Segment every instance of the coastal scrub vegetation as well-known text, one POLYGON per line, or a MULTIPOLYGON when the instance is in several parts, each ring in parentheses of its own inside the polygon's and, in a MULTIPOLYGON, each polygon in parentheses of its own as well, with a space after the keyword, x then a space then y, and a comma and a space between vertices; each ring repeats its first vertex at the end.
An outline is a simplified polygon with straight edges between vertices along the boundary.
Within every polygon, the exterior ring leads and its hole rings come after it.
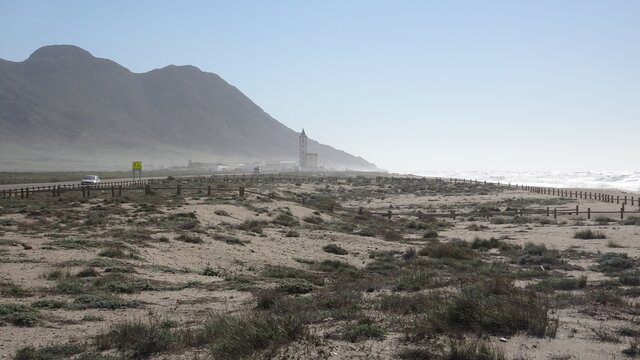
MULTIPOLYGON (((0 261, 10 274, 18 274, 26 263, 36 269, 34 282, 23 281, 22 276, 10 276, 1 283, 0 327, 27 327, 36 334, 53 326, 65 329, 91 328, 92 334, 77 333, 45 346, 16 346, 12 357, 19 360, 96 359, 110 360, 185 357, 225 359, 284 357, 284 353, 312 357, 333 348, 338 353, 362 355, 369 349, 380 348, 391 359, 512 359, 499 344, 501 337, 513 342, 542 338, 541 348, 554 339, 559 330, 566 331, 563 308, 583 319, 578 335, 587 334, 621 354, 638 354, 640 334, 633 319, 639 312, 635 300, 640 294, 640 275, 632 246, 625 242, 585 242, 581 239, 619 239, 618 228, 639 223, 632 216, 621 222, 599 218, 574 225, 542 215, 542 207, 571 201, 545 197, 521 197, 519 190, 479 183, 455 183, 439 180, 356 177, 349 178, 266 181, 242 184, 257 190, 242 197, 236 192, 206 194, 206 179, 179 179, 185 191, 175 194, 176 179, 165 180, 170 191, 129 192, 118 198, 97 189, 89 199, 72 192, 58 198, 38 194, 29 199, 3 199, 0 205, 0 261), (563 244, 554 246, 545 236, 556 229, 563 232, 563 244), (616 317, 616 328, 599 330, 599 318, 616 317), (478 214, 444 218, 435 213, 474 211, 478 214), (528 207, 540 211, 532 216, 512 216, 528 207), (493 195, 484 203, 476 199, 485 194, 493 195), (280 199, 305 199, 305 204, 280 199)), ((225 181, 227 189, 238 189, 225 181)))

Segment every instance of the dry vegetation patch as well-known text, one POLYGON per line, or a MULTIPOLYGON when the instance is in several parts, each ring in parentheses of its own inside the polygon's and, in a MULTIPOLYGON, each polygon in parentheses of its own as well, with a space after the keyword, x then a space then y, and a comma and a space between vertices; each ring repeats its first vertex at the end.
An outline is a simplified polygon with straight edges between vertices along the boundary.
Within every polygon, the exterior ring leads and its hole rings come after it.
MULTIPOLYGON (((39 193, 28 199, 3 199, 0 203, 0 263, 25 272, 0 279, 0 327, 26 329, 50 343, 47 347, 23 346, 23 341, 0 332, 7 356, 18 360, 179 358, 184 357, 228 359, 337 354, 352 357, 371 355, 369 349, 385 349, 385 356, 408 359, 514 359, 529 342, 536 342, 538 348, 528 348, 538 358, 545 358, 569 333, 583 341, 596 342, 611 353, 632 356, 640 351, 639 332, 633 320, 640 312, 636 300, 640 295, 640 274, 636 271, 639 247, 624 238, 638 223, 637 217, 618 222, 608 218, 563 220, 542 216, 513 216, 521 210, 564 205, 572 201, 481 183, 458 183, 410 178, 362 177, 300 180, 243 184, 267 196, 251 194, 240 199, 237 192, 207 194, 204 179, 180 179, 184 192, 178 196, 173 178, 162 184, 173 191, 131 192, 111 199, 109 192, 82 199, 79 193, 66 193, 58 199, 39 193), (443 219, 434 213, 475 211, 479 215, 443 219), (47 335, 50 323, 65 330, 66 338, 47 335), (598 327, 606 318, 616 318, 616 328, 598 327), (502 348, 500 337, 510 346, 502 348)), ((589 352, 576 349, 576 358, 593 358, 589 352)), ((236 183, 217 184, 235 190, 236 183)))

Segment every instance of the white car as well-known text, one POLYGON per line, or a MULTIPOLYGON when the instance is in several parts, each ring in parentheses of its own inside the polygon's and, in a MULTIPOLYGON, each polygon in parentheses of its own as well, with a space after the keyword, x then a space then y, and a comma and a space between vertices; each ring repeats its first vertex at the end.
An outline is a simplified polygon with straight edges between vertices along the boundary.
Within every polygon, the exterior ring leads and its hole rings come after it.
POLYGON ((81 185, 95 185, 99 184, 101 180, 100 179, 98 176, 94 175, 87 175, 83 177, 81 181, 81 185))

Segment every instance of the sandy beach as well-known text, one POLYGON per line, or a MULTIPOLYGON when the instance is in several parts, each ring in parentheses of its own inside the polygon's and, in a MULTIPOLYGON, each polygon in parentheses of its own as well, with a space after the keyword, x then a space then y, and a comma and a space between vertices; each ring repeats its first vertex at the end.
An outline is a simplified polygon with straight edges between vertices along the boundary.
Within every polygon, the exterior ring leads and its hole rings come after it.
MULTIPOLYGON (((456 354, 488 354, 509 359, 621 359, 627 354, 640 353, 640 329, 637 325, 640 274, 636 271, 640 249, 640 216, 629 214, 619 220, 620 204, 540 194, 492 184, 458 183, 417 178, 403 179, 354 177, 331 182, 312 177, 311 181, 244 184, 249 189, 298 201, 279 200, 255 194, 215 193, 211 198, 197 190, 184 191, 180 196, 168 191, 126 193, 121 199, 101 191, 84 200, 79 193, 68 193, 57 199, 41 193, 28 199, 0 199, 0 357, 39 360, 38 354, 49 353, 53 359, 109 359, 306 358, 447 359, 456 354), (584 215, 525 215, 530 211, 574 209, 577 204, 582 209, 613 212, 588 219, 584 215), (491 213, 491 217, 458 215, 455 219, 428 215, 453 211, 459 214, 480 211, 491 213), (525 216, 502 215, 498 213, 522 209, 525 216), (392 218, 370 214, 392 210, 392 218), (134 327, 136 336, 123 336, 134 327)), ((608 195, 631 194, 607 190, 608 195)))

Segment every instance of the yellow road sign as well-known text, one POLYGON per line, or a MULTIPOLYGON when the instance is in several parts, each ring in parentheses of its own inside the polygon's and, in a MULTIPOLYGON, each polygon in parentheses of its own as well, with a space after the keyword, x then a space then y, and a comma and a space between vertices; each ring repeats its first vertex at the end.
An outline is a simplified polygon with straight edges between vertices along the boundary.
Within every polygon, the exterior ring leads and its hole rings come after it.
POLYGON ((140 161, 133 161, 132 164, 132 169, 137 170, 135 169, 140 169, 141 171, 142 167, 142 162, 140 161))

